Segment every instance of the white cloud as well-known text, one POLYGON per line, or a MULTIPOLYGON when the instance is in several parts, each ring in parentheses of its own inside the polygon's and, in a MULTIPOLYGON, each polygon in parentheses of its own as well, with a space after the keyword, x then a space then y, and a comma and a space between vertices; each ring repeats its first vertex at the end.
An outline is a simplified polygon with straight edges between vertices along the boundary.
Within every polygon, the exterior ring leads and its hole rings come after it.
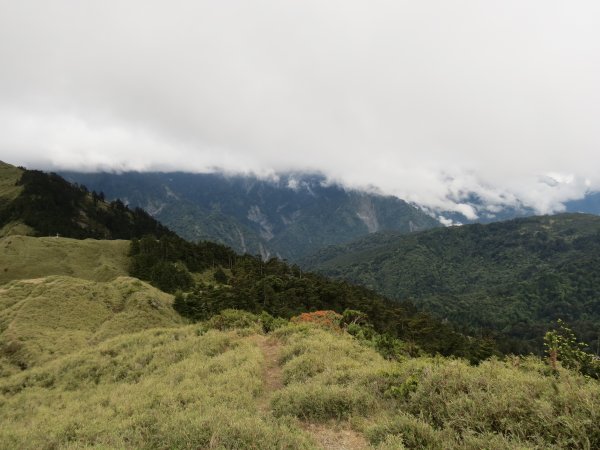
POLYGON ((529 206, 540 212, 559 211, 563 202, 600 188, 600 134, 597 123, 600 113, 600 3, 595 1, 507 0, 502 2, 345 0, 289 2, 262 0, 253 2, 105 0, 101 2, 0 0, 0 159, 34 167, 139 169, 223 170, 271 175, 278 171, 316 170, 349 186, 377 189, 435 209, 459 211, 471 218, 478 214, 468 202, 476 194, 495 213, 500 205, 529 206))

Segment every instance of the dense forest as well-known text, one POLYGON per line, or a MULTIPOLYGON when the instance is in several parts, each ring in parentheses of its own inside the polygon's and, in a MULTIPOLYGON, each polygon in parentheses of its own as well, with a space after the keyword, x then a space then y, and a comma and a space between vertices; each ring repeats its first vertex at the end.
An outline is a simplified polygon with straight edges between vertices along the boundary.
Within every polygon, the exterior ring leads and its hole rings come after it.
POLYGON ((365 313, 377 332, 415 344, 428 353, 461 356, 475 362, 497 353, 494 342, 483 335, 478 338, 468 337, 455 331, 451 326, 419 311, 409 302, 401 304, 393 302, 370 290, 341 281, 331 280, 319 275, 304 272, 298 267, 273 258, 265 262, 259 257, 248 255, 238 255, 229 248, 217 244, 205 242, 193 244, 182 239, 169 236, 159 239, 149 235, 139 240, 133 240, 131 244, 131 275, 150 282, 161 289, 169 292, 186 291, 177 293, 175 307, 183 315, 193 320, 205 320, 224 309, 233 308, 258 313, 264 311, 276 317, 289 318, 304 312, 320 310, 331 310, 341 313, 347 310, 357 310, 365 313), (214 267, 212 280, 194 281, 193 273, 214 267))
POLYGON ((466 328, 493 329, 506 352, 541 351, 541 337, 553 321, 563 318, 586 342, 591 343, 593 352, 598 351, 600 324, 600 217, 581 214, 560 215, 525 218, 485 225, 478 224, 432 230, 405 236, 392 233, 376 234, 347 245, 329 248, 304 261, 304 266, 324 274, 362 284, 398 301, 412 300, 418 307, 466 328))

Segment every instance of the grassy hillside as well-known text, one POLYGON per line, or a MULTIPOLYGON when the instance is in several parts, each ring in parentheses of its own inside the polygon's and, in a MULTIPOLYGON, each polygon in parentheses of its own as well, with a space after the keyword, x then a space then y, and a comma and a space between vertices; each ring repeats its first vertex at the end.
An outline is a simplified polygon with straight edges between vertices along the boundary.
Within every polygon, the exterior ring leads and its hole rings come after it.
POLYGON ((394 299, 409 300, 440 317, 471 328, 476 327, 492 328, 515 340, 508 347, 514 351, 526 351, 537 348, 533 341, 543 335, 549 323, 558 318, 568 321, 585 341, 592 343, 595 351, 600 334, 600 217, 580 214, 565 214, 554 216, 535 217, 485 225, 470 225, 428 231, 405 236, 392 233, 374 235, 348 245, 329 248, 305 261, 305 265, 324 274, 360 283, 394 299), (523 341, 532 341, 532 345, 521 345, 523 341))
POLYGON ((13 281, 0 287, 0 375, 37 365, 115 336, 155 327, 173 326, 182 323, 182 318, 172 309, 172 297, 134 278, 119 277, 109 282, 98 282, 62 276, 13 281))
POLYGON ((213 332, 199 335, 195 326, 175 330, 159 329, 117 338, 90 349, 81 351, 38 368, 0 381, 0 416, 3 426, 0 431, 0 447, 30 449, 69 448, 173 448, 227 448, 232 449, 253 448, 276 449, 313 448, 307 435, 287 419, 279 419, 257 415, 257 399, 262 389, 263 356, 254 340, 233 333, 213 332))
MULTIPOLYGON (((11 203, 18 198, 22 191, 22 186, 17 184, 23 174, 23 170, 0 161, 0 218, 7 211, 11 203)), ((31 234, 33 230, 18 220, 7 222, 0 221, 0 237, 15 234, 31 234)))
POLYGON ((127 254, 129 247, 129 241, 117 240, 79 240, 64 238, 39 238, 24 236, 10 236, 0 239, 0 284, 13 280, 38 278, 50 275, 63 275, 95 281, 108 281, 120 276, 127 276, 129 260, 127 254))
POLYGON ((399 362, 386 361, 373 350, 339 330, 325 330, 309 324, 286 325, 266 337, 249 315, 243 327, 221 321, 167 329, 155 329, 117 337, 0 380, 0 447, 30 449, 70 448, 177 449, 207 448, 232 449, 411 449, 553 449, 572 448, 591 449, 600 447, 599 416, 600 383, 562 369, 555 375, 536 358, 491 360, 475 368, 459 360, 440 358, 412 358, 399 362), (218 322, 220 330, 212 329, 218 322))
POLYGON ((9 164, 0 161, 0 208, 4 205, 18 197, 23 187, 17 185, 17 183, 22 176, 23 170, 9 164))

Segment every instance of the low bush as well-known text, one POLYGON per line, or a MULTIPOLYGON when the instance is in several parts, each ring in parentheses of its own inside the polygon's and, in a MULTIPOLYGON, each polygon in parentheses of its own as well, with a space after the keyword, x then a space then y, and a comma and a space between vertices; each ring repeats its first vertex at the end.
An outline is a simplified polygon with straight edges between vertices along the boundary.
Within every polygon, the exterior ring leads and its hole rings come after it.
POLYGON ((206 326, 209 328, 213 328, 219 330, 240 329, 249 328, 258 331, 262 328, 260 317, 256 315, 246 311, 231 309, 226 309, 215 315, 206 322, 206 326))
POLYGON ((340 420, 356 415, 364 415, 373 410, 373 400, 366 391, 361 391, 351 386, 324 385, 320 383, 295 383, 276 393, 272 401, 272 406, 275 416, 291 415, 303 419, 308 419, 316 421, 326 421, 332 419, 340 420))
POLYGON ((342 315, 330 310, 325 310, 323 311, 307 312, 291 318, 291 323, 305 323, 314 324, 333 331, 341 331, 342 315))
POLYGON ((332 333, 318 327, 309 328, 293 325, 279 330, 274 333, 285 343, 282 358, 285 387, 273 398, 273 407, 278 415, 289 414, 300 418, 317 421, 349 418, 353 420, 360 418, 361 427, 373 445, 388 446, 401 442, 405 448, 457 449, 578 448, 585 449, 600 448, 600 384, 595 380, 559 366, 557 376, 541 359, 532 356, 508 358, 504 361, 493 358, 474 367, 464 360, 439 357, 404 358, 399 362, 386 361, 372 350, 347 335, 332 333))
POLYGON ((446 437, 440 432, 436 430, 428 423, 411 415, 400 412, 392 417, 387 417, 379 421, 365 430, 365 435, 372 444, 376 445, 384 443, 392 436, 400 437, 404 447, 408 449, 435 449, 443 450, 445 446, 444 442, 448 442, 447 435, 446 437))
POLYGON ((511 437, 544 442, 566 447, 575 445, 585 449, 589 442, 593 448, 600 448, 600 429, 597 425, 600 421, 600 387, 598 383, 568 371, 563 371, 558 380, 551 376, 540 376, 539 372, 519 369, 497 360, 486 361, 478 367, 473 367, 461 361, 446 361, 442 364, 423 370, 415 389, 401 407, 412 414, 424 416, 436 427, 449 427, 461 433, 469 431, 495 433, 511 437))

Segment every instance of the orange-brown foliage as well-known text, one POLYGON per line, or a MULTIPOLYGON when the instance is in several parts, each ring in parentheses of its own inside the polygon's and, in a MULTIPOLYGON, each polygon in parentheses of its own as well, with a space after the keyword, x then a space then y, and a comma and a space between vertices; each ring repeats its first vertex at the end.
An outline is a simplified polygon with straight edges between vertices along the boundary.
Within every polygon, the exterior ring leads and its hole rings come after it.
POLYGON ((308 313, 303 313, 291 319, 292 323, 312 323, 329 329, 338 331, 341 330, 340 325, 342 316, 334 311, 328 310, 321 310, 317 311, 308 313))

